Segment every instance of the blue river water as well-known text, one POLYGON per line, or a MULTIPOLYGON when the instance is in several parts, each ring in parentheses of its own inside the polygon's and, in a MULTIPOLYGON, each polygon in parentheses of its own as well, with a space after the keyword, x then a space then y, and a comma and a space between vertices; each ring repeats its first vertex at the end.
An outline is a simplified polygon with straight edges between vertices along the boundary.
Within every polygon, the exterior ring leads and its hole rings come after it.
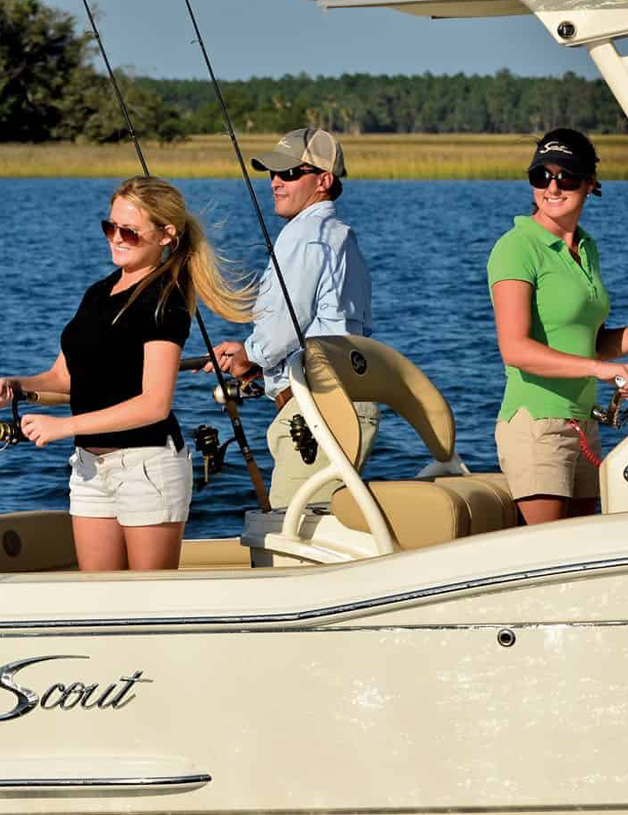
MULTIPOLYGON (((374 336, 398 349, 424 370, 450 401, 457 422, 457 451, 471 469, 498 470, 492 432, 504 384, 486 281, 486 261, 492 244, 511 225, 513 216, 530 212, 531 195, 526 182, 513 181, 348 181, 339 204, 340 215, 354 227, 373 276, 374 336)), ((106 216, 115 179, 0 179, 1 375, 32 374, 48 368, 58 352, 60 331, 75 311, 86 285, 111 271, 107 244, 100 231, 99 219, 106 216)), ((251 272, 265 267, 267 254, 246 188, 242 181, 203 179, 177 181, 193 211, 202 218, 212 242, 237 267, 251 272)), ((0 512, 67 508, 70 439, 39 449, 25 442, 0 453, 0 512)), ((611 295, 612 309, 608 325, 628 324, 628 182, 603 182, 603 198, 589 201, 581 223, 598 241, 604 279, 611 295)), ((257 504, 236 443, 229 446, 224 471, 194 495, 186 537, 234 535, 241 530, 244 510, 257 504)), ((411 476, 429 460, 423 444, 403 422, 386 409, 377 443, 365 475, 383 479, 411 476)), ((221 442, 231 438, 231 424, 212 399, 214 376, 181 373, 173 406, 191 447, 193 430, 200 423, 218 428, 221 442)), ((264 434, 274 415, 274 403, 264 398, 245 402, 240 409, 246 435, 268 485, 271 463, 264 434)), ((230 325, 202 309, 212 342, 245 338, 247 327, 230 325)), ((274 215, 267 181, 253 181, 273 238, 282 226, 274 215)), ((195 325, 183 356, 204 354, 203 342, 195 325)), ((620 440, 616 430, 603 429, 603 443, 607 450, 620 440)), ((611 389, 601 387, 600 403, 607 404, 611 389)), ((202 460, 195 452, 195 469, 200 476, 202 460)), ((0 419, 10 419, 10 410, 2 410, 0 419)))

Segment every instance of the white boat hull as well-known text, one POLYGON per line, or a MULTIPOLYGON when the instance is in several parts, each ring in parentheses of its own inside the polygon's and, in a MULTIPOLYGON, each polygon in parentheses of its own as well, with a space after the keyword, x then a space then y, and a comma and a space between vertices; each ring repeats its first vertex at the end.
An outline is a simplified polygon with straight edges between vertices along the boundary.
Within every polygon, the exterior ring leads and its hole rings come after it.
POLYGON ((548 524, 544 530, 514 530, 479 536, 439 547, 340 565, 232 571, 94 575, 73 572, 5 575, 2 579, 3 610, 0 645, 0 812, 404 812, 599 809, 628 810, 628 780, 623 761, 628 742, 628 634, 625 600, 628 555, 623 544, 628 516, 616 515, 548 524))

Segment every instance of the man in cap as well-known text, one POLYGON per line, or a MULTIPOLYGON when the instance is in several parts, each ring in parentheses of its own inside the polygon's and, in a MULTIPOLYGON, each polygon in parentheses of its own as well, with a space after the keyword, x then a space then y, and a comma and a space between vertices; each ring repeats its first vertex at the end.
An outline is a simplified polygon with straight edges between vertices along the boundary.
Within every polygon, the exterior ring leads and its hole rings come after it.
MULTIPOLYGON (((276 213, 287 221, 276 241, 274 251, 304 337, 327 335, 371 335, 371 286, 370 275, 352 230, 338 219, 334 202, 342 192, 342 179, 346 174, 342 149, 335 137, 321 129, 304 128, 287 133, 272 150, 252 159, 254 170, 269 171, 276 213)), ((290 436, 290 420, 298 411, 288 380, 288 357, 299 348, 299 343, 274 266, 271 260, 261 279, 252 333, 244 343, 225 341, 214 349, 221 369, 237 377, 245 376, 257 365, 263 370, 266 394, 274 400, 278 412, 268 431, 267 438, 270 451, 275 461, 269 499, 273 507, 286 506, 296 491, 309 476, 326 465, 328 460, 319 448, 314 464, 304 463, 290 436)), ((362 430, 361 466, 370 452, 378 426, 379 416, 376 406, 370 403, 355 403, 362 430)), ((328 500, 334 487, 330 485, 317 493, 312 500, 328 500)))

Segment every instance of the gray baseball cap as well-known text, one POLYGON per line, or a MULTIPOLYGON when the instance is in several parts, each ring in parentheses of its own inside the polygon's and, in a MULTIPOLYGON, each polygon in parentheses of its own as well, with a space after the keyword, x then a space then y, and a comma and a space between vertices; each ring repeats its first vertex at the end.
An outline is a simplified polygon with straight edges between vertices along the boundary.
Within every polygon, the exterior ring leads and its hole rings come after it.
POLYGON ((343 177, 347 175, 342 148, 339 143, 332 134, 324 130, 315 128, 302 128, 288 133, 278 142, 274 150, 262 154, 253 158, 251 162, 254 169, 260 171, 282 171, 308 164, 319 169, 333 173, 336 177, 343 177))

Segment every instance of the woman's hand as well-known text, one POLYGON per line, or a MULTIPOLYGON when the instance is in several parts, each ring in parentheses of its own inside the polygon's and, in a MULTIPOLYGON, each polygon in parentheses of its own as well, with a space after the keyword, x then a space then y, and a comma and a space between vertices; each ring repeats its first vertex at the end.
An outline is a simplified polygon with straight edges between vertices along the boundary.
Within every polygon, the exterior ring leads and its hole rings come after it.
POLYGON ((71 424, 71 419, 60 417, 55 417, 44 414, 27 414, 22 417, 21 424, 21 428, 24 435, 38 447, 45 447, 49 442, 68 437, 74 434, 71 424))
POLYGON ((628 365, 617 363, 606 362, 598 360, 595 364, 594 369, 594 374, 596 378, 612 385, 616 385, 615 381, 616 377, 622 377, 625 384, 618 388, 624 397, 628 397, 628 365))

